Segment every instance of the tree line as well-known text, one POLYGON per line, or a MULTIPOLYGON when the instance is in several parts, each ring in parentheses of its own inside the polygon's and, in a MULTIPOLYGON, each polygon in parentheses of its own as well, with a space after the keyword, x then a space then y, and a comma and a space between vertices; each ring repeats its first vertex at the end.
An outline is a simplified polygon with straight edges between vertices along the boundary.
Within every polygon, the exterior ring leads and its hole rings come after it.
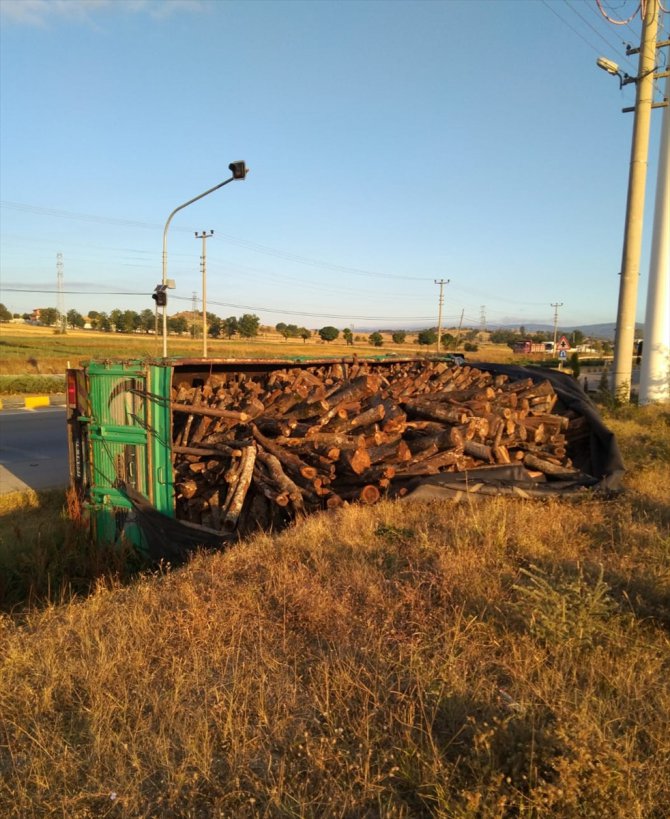
MULTIPOLYGON (((129 333, 147 333, 160 332, 162 325, 162 319, 157 318, 155 311, 148 308, 141 311, 115 309, 108 312, 93 310, 89 311, 86 317, 76 310, 70 309, 63 318, 57 308, 43 308, 39 311, 39 322, 45 326, 62 327, 72 329, 84 329, 88 321, 91 329, 106 332, 129 333)), ((257 315, 248 313, 238 317, 234 316, 222 318, 207 312, 207 325, 208 335, 214 338, 225 337, 230 338, 236 335, 246 338, 257 336, 260 328, 260 319, 257 315)), ((200 314, 191 319, 183 314, 167 318, 168 332, 176 334, 202 334, 202 318, 200 314)), ((25 313, 22 317, 26 320, 31 320, 31 314, 25 313)), ((2 320, 11 320, 11 315, 7 310, 7 318, 2 320)))

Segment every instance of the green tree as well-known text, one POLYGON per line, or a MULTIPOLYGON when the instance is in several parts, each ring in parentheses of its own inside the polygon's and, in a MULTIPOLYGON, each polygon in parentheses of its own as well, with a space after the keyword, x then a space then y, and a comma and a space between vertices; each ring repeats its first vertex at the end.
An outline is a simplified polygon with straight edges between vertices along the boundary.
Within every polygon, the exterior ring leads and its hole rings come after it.
POLYGON ((83 328, 85 323, 83 316, 77 311, 72 309, 67 312, 67 323, 69 327, 74 328, 83 328))
POLYGON ((303 340, 303 343, 306 343, 307 340, 311 338, 312 334, 310 330, 304 327, 300 327, 300 336, 303 340))
POLYGON ((513 347, 515 342, 519 340, 518 336, 515 332, 508 330, 500 329, 491 333, 490 338, 491 343, 496 344, 505 344, 508 346, 513 347))
POLYGON ((139 329, 141 322, 139 314, 133 310, 124 310, 122 320, 123 332, 132 333, 139 329))
POLYGON ((577 329, 571 333, 571 342, 573 346, 578 346, 584 343, 585 339, 584 333, 581 330, 577 329))
POLYGON ((419 332, 417 337, 417 341, 419 345, 429 346, 435 344, 437 341, 437 332, 433 329, 428 329, 419 332))
POLYGON ((395 344, 403 344, 406 339, 406 331, 394 331, 392 334, 392 339, 395 344))
POLYGON ((140 327, 144 333, 149 333, 153 330, 155 330, 155 311, 149 308, 145 308, 139 315, 140 321, 140 327))
POLYGON ((254 314, 245 314, 238 320, 238 331, 241 337, 250 338, 257 336, 260 324, 260 320, 258 316, 254 314))
POLYGON ((167 322, 169 332, 175 333, 180 335, 188 331, 188 320, 183 316, 177 316, 175 317, 168 317, 167 322))
POLYGON ((98 311, 92 310, 88 312, 88 317, 91 328, 95 330, 100 329, 100 315, 101 315, 98 311))
POLYGON ((352 346, 353 344, 353 335, 351 329, 346 326, 343 331, 343 336, 345 341, 347 345, 352 346))
POLYGON ((285 337, 286 339, 285 332, 285 331, 287 327, 286 323, 282 322, 278 322, 275 326, 275 329, 277 333, 285 337))
POLYGON ((325 326, 318 331, 320 337, 323 341, 330 342, 338 338, 339 334, 339 330, 332 326, 325 326))
POLYGON ((223 331, 223 320, 216 316, 208 314, 208 335, 214 338, 220 337, 223 331))
POLYGON ((40 310, 40 322, 45 325, 50 327, 58 323, 60 316, 59 311, 55 308, 48 307, 40 310))
POLYGON ((456 337, 449 333, 443 333, 441 337, 441 342, 442 346, 446 349, 456 349, 456 337))
POLYGON ((7 322, 11 320, 12 316, 11 312, 7 309, 5 305, 0 303, 0 322, 7 322))
POLYGON ((123 332, 123 312, 119 309, 115 309, 110 312, 109 317, 110 322, 116 332, 123 332))
POLYGON ((382 347, 384 342, 382 334, 378 330, 369 335, 368 339, 370 344, 376 347, 382 347))
POLYGON ((223 332, 228 339, 232 338, 238 331, 238 320, 235 316, 231 316, 223 320, 223 332))
POLYGON ((573 375, 576 380, 580 376, 580 366, 579 355, 576 351, 571 354, 570 359, 570 366, 573 375))

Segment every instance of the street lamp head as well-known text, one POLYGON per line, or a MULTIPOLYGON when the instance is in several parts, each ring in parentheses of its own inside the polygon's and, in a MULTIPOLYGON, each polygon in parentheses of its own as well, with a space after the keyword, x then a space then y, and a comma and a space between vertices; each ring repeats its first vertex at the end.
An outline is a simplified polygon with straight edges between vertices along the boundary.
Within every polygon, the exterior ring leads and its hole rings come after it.
POLYGON ((612 75, 616 76, 620 74, 618 64, 604 57, 598 57, 596 63, 598 67, 612 75))
POLYGON ((244 161, 235 161, 230 163, 228 167, 232 174, 233 179, 239 179, 244 180, 248 172, 244 161))

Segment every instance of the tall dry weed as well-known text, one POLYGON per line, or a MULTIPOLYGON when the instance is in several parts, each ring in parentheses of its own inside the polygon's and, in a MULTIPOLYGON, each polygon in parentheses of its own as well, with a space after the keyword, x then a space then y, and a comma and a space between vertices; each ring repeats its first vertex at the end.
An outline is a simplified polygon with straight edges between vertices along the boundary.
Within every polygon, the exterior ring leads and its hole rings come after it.
POLYGON ((618 420, 625 457, 632 465, 625 494, 609 501, 589 497, 578 503, 516 501, 504 498, 471 505, 390 503, 314 516, 278 535, 261 534, 222 554, 200 554, 179 570, 164 568, 126 583, 107 581, 80 599, 0 619, 0 814, 8 816, 129 817, 556 817, 662 817, 670 800, 670 666, 667 497, 653 487, 670 478, 670 466, 662 457, 668 434, 663 424, 636 414, 618 420), (659 436, 653 459, 628 450, 652 429, 659 436), (656 482, 646 489, 650 469, 656 482))

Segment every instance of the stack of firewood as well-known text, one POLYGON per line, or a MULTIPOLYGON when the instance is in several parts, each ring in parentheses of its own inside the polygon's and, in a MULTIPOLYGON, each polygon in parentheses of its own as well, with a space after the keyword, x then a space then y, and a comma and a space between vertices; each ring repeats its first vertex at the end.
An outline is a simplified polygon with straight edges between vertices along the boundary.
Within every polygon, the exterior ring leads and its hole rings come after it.
POLYGON ((549 380, 536 383, 529 378, 517 381, 468 366, 452 366, 440 361, 408 361, 374 365, 355 359, 351 362, 275 370, 261 375, 238 372, 211 375, 204 384, 179 383, 172 389, 173 450, 178 517, 219 531, 277 526, 304 512, 336 507, 347 501, 375 502, 384 494, 402 495, 408 483, 418 477, 520 461, 532 474, 562 477, 579 476, 567 454, 567 443, 589 433, 584 418, 556 410, 557 397, 549 380))

